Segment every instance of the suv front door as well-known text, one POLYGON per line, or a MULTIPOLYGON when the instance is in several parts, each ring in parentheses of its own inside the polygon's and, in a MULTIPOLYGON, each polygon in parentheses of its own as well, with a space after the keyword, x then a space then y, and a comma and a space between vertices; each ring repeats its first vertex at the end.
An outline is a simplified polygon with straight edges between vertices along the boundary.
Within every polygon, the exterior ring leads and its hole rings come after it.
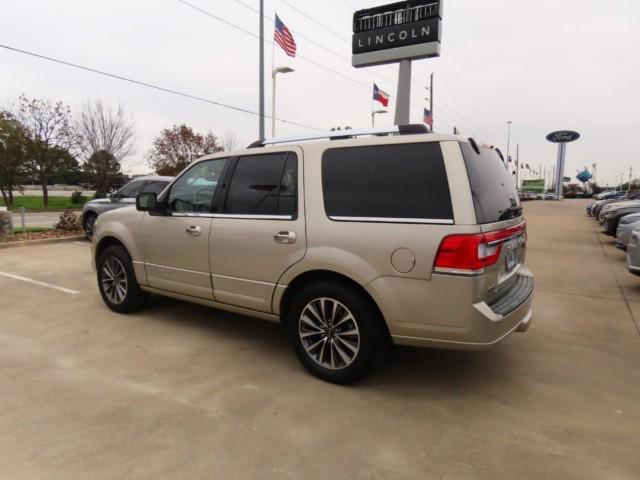
POLYGON ((210 250, 215 301, 264 312, 271 312, 271 301, 275 286, 282 275, 289 267, 303 258, 306 248, 304 213, 302 169, 302 152, 298 149, 292 151, 240 156, 232 162, 229 185, 221 192, 220 203, 213 220, 210 250))
POLYGON ((184 172, 171 186, 159 201, 164 211, 160 214, 144 215, 140 243, 148 282, 151 287, 201 298, 213 300, 209 260, 209 239, 211 227, 213 202, 218 189, 218 184, 223 175, 228 158, 199 161, 184 172))

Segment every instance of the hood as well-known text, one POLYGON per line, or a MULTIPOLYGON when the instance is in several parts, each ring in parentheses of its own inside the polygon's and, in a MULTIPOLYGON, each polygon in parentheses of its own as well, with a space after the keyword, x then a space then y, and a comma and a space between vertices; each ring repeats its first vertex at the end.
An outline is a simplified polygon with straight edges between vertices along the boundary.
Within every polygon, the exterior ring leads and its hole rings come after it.
POLYGON ((112 200, 108 198, 102 198, 100 199, 94 199, 87 202, 85 203, 90 204, 94 204, 92 205, 99 204, 112 203, 112 200))
POLYGON ((617 210, 625 208, 629 208, 640 207, 640 200, 628 200, 624 201, 619 201, 606 205, 607 212, 608 211, 617 210))

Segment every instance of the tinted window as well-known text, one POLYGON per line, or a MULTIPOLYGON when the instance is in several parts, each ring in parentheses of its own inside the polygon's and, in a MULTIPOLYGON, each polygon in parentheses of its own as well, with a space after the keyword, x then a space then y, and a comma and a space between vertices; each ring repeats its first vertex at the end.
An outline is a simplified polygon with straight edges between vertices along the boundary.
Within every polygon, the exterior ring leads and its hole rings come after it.
POLYGON ((225 213, 264 215, 296 215, 297 165, 297 158, 294 154, 280 153, 278 154, 260 155, 240 157, 237 164, 230 183, 225 209, 225 213))
POLYGON ((136 198, 137 194, 141 192, 145 182, 143 181, 132 181, 121 188, 117 193, 118 197, 127 198, 136 198))
POLYGON ((470 144, 460 142, 469 178, 478 223, 490 223, 517 217, 521 215, 521 210, 518 196, 514 184, 514 180, 503 162, 494 150, 481 147, 479 155, 470 144))
POLYGON ((168 202, 168 210, 172 212, 211 212, 212 208, 214 195, 225 166, 228 159, 217 159, 199 162, 189 169, 173 184, 169 193, 168 202))
POLYGON ((167 186, 169 182, 167 181, 147 181, 145 186, 144 187, 143 192, 146 193, 154 193, 158 194, 167 186))
POLYGON ((439 143, 422 143, 333 149, 327 150, 322 157, 322 177, 325 211, 329 217, 360 217, 398 219, 452 220, 453 216, 448 183, 443 159, 439 143))

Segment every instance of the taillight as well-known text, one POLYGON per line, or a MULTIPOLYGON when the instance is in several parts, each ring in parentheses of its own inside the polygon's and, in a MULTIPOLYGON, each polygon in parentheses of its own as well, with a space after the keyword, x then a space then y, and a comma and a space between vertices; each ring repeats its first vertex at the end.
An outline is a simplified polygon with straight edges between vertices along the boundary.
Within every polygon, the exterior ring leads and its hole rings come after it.
POLYGON ((451 235, 444 238, 441 243, 435 261, 434 270, 439 273, 470 274, 478 274, 483 273, 485 268, 495 264, 499 259, 502 246, 504 242, 525 232, 527 225, 523 222, 513 227, 481 234, 469 234, 451 235))

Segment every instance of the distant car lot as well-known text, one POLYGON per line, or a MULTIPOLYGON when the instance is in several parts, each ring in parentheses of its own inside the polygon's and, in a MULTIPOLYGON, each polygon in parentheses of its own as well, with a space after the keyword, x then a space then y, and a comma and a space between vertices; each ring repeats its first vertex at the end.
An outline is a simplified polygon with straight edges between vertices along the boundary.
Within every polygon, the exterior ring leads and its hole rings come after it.
POLYGON ((5 441, 0 443, 0 473, 7 478, 275 478, 556 478, 571 479, 634 478, 640 470, 640 335, 640 279, 627 273, 623 253, 584 216, 587 199, 558 202, 529 202, 525 206, 529 238, 526 257, 538 281, 533 324, 527 335, 515 335, 489 351, 475 352, 399 349, 364 382, 345 388, 320 382, 302 371, 278 325, 157 297, 149 309, 132 316, 118 316, 103 306, 97 291, 86 242, 3 250, 0 257, 0 348, 3 376, 0 386, 0 426, 5 441))

